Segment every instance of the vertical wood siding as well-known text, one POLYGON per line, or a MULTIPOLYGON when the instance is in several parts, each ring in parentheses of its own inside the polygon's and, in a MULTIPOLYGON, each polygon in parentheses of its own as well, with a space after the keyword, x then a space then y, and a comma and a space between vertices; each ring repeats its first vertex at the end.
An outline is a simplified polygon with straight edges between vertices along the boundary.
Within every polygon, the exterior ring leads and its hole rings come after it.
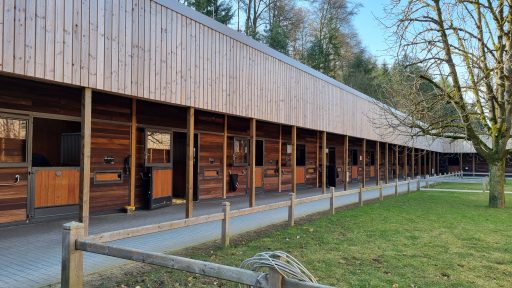
MULTIPOLYGON (((305 70, 300 66, 264 51, 249 40, 242 43, 239 37, 203 20, 194 12, 175 12, 188 10, 173 1, 151 0, 0 0, 0 71, 45 79, 175 104, 191 106, 201 109, 258 119, 363 138, 404 144, 406 139, 394 136, 384 139, 368 120, 368 115, 377 111, 374 103, 305 70)), ((431 145, 429 141, 417 141, 414 146, 425 147, 431 145)))

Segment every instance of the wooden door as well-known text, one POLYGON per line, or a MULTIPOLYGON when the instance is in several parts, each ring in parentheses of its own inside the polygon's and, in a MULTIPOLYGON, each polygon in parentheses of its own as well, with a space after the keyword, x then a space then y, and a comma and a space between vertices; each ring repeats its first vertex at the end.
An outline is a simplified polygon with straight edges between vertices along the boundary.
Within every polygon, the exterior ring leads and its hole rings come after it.
POLYGON ((255 183, 256 188, 260 188, 263 187, 263 167, 255 167, 255 183))
POLYGON ((296 167, 296 183, 299 184, 304 184, 305 182, 305 167, 296 167))
POLYGON ((27 158, 29 143, 28 144, 29 118, 0 114, 0 223, 5 223, 23 221, 27 220, 28 178, 28 162, 27 158))
POLYGON ((80 175, 79 173, 80 167, 46 167, 42 168, 33 168, 33 177, 34 181, 33 186, 35 199, 34 204, 35 209, 41 208, 79 204, 79 181, 80 175))
POLYGON ((152 172, 152 187, 153 199, 156 199, 166 197, 172 197, 172 182, 173 170, 170 168, 154 168, 152 172))

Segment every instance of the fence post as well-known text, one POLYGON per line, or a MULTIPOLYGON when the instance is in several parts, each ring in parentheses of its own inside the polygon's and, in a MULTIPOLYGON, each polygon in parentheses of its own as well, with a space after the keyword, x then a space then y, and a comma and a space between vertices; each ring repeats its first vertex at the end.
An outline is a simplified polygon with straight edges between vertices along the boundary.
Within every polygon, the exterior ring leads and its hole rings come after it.
POLYGON ((296 197, 295 193, 290 193, 290 204, 288 214, 288 220, 289 226, 294 226, 294 221, 295 201, 296 197))
POLYGON ((330 208, 331 214, 335 215, 335 188, 333 187, 331 187, 331 193, 330 204, 330 208))
POLYGON ((383 201, 384 197, 383 192, 383 185, 381 185, 383 184, 379 185, 379 197, 380 201, 383 201))
POLYGON ((420 191, 420 180, 419 175, 416 179, 417 183, 416 191, 420 191))
POLYGON ((398 179, 399 178, 395 179, 395 196, 398 196, 398 179))
POLYGON ((410 183, 411 181, 409 176, 407 179, 407 193, 410 193, 410 183))
POLYGON ((85 236, 84 223, 74 222, 67 223, 63 225, 62 244, 61 280, 61 287, 68 288, 83 287, 83 252, 79 250, 76 250, 75 245, 76 240, 82 240, 85 236))
POLYGON ((224 247, 228 247, 229 246, 230 238, 229 232, 230 216, 230 202, 222 202, 222 210, 224 214, 224 217, 222 221, 221 242, 224 247))
POLYGON ((271 267, 269 268, 268 277, 269 287, 276 288, 282 288, 284 287, 283 282, 283 277, 279 271, 273 267, 271 267))
POLYGON ((483 193, 484 192, 486 192, 488 188, 487 185, 488 187, 488 181, 489 181, 488 177, 483 177, 482 182, 483 193))
POLYGON ((429 180, 430 176, 428 174, 426 177, 426 187, 429 188, 430 188, 429 185, 429 180))
POLYGON ((358 201, 359 199, 359 205, 362 206, 363 206, 363 189, 361 184, 360 184, 358 196, 359 197, 358 201))

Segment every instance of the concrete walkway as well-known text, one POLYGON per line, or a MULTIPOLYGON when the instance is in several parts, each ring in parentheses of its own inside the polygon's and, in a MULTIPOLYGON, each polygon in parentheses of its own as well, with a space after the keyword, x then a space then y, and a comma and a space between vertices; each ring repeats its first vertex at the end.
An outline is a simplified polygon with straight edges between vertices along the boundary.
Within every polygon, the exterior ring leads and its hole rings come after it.
MULTIPOLYGON (((0 287, 36 287, 60 282, 61 240, 62 225, 72 219, 70 219, 12 227, 0 228, 0 287)), ((172 251, 214 240, 220 239, 220 221, 214 222, 126 239, 112 242, 121 245, 156 252, 172 251)), ((180 219, 184 218, 184 205, 175 205, 174 206, 151 211, 141 210, 132 215, 121 213, 91 217, 90 234, 110 231, 180 219)), ((238 234, 273 224, 285 221, 287 217, 287 208, 282 208, 240 217, 232 218, 231 225, 232 234, 238 234)), ((128 261, 105 256, 86 253, 84 266, 86 273, 92 273, 125 263, 128 261)), ((194 203, 194 216, 205 215, 220 212, 223 199, 215 199, 194 203)), ((299 217, 329 209, 329 199, 322 200, 296 206, 296 216, 299 217)), ((263 205, 289 199, 289 192, 277 193, 267 192, 257 194, 257 205, 263 205)), ((227 198, 233 210, 248 207, 248 197, 239 197, 227 198)), ((349 205, 358 201, 357 194, 341 196, 336 199, 336 206, 349 205)), ((321 194, 321 189, 298 190, 297 198, 301 198, 321 194)), ((379 198, 379 194, 377 190, 364 192, 364 200, 379 198)), ((394 187, 389 187, 383 190, 385 195, 394 195, 394 187)), ((403 192, 407 190, 406 183, 399 185, 399 191, 403 192)), ((416 187, 411 182, 411 190, 416 187)))

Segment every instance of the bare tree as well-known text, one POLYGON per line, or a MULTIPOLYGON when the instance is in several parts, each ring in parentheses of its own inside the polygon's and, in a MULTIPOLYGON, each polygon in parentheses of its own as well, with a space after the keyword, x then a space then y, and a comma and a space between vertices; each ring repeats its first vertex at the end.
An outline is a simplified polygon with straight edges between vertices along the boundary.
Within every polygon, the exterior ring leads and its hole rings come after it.
POLYGON ((511 137, 512 121, 512 13, 511 8, 512 0, 394 0, 388 8, 389 23, 396 39, 397 56, 414 55, 395 76, 396 83, 388 104, 399 109, 386 108, 387 124, 395 128, 406 127, 401 130, 415 136, 422 135, 466 140, 471 143, 478 154, 488 162, 490 171, 490 184, 489 207, 503 208, 506 204, 504 191, 506 158, 510 151, 507 146, 511 137), (410 67, 420 68, 411 71, 410 67))

